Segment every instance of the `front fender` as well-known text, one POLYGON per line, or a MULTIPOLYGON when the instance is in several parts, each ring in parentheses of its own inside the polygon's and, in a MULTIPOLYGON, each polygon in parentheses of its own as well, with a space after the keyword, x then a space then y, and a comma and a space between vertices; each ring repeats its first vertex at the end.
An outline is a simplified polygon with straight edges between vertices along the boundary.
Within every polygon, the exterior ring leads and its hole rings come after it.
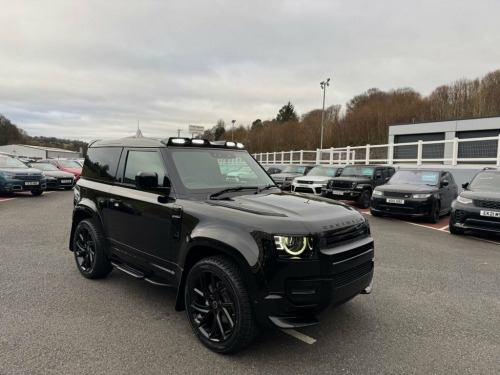
POLYGON ((73 251, 73 243, 74 233, 77 226, 80 221, 90 218, 93 219, 100 224, 102 220, 100 213, 95 204, 91 199, 83 198, 76 204, 73 210, 71 232, 70 237, 69 250, 73 251))

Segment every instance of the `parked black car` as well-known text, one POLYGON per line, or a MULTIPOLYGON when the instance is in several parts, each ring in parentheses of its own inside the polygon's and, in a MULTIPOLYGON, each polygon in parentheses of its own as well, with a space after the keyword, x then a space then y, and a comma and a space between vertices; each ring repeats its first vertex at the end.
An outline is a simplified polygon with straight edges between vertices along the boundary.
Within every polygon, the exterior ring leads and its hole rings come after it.
POLYGON ((46 189, 46 180, 42 171, 30 168, 18 159, 4 154, 0 154, 0 194, 9 194, 15 192, 29 191, 36 196, 41 195, 46 189))
POLYGON ((451 204, 458 194, 458 188, 452 175, 448 170, 412 169, 410 170, 398 170, 390 179, 386 184, 376 187, 372 194, 370 211, 373 216, 379 216, 385 214, 410 217, 414 218, 419 217, 424 217, 429 221, 435 223, 439 221, 440 216, 447 214, 451 211, 451 204))
POLYGON ((390 166, 376 165, 348 165, 342 171, 339 177, 335 177, 329 180, 326 186, 322 191, 322 195, 326 197, 335 199, 355 201, 359 208, 368 208, 370 205, 370 200, 373 189, 377 186, 385 184, 388 180, 395 172, 395 168, 390 166))
POLYGON ((288 165, 280 172, 282 173, 273 174, 272 178, 276 184, 283 190, 291 190, 291 185, 294 178, 299 176, 306 175, 315 165, 288 165))
POLYGON ((282 170, 276 167, 270 167, 266 169, 267 173, 270 175, 272 175, 277 174, 282 172, 282 170))
POLYGON ((500 168, 485 168, 476 175, 470 183, 466 183, 462 185, 464 189, 452 204, 452 210, 449 223, 449 229, 452 234, 462 234, 467 230, 477 231, 487 233, 500 234, 500 168))
POLYGON ((185 309, 193 331, 202 343, 216 352, 229 353, 243 349, 256 336, 260 325, 284 328, 309 326, 317 323, 316 314, 332 306, 342 304, 360 293, 370 293, 373 274, 374 247, 368 222, 359 212, 344 204, 314 197, 306 197, 287 194, 278 189, 263 168, 238 144, 231 142, 210 142, 202 139, 172 138, 163 141, 141 138, 129 138, 121 140, 93 142, 89 146, 82 177, 75 186, 73 219, 69 247, 73 251, 78 269, 87 279, 105 277, 113 267, 152 284, 178 287, 176 310, 185 309), (237 161, 251 168, 256 177, 250 182, 228 180, 220 167, 237 161))
POLYGON ((47 163, 33 163, 28 166, 34 168, 41 170, 44 174, 46 178, 46 185, 47 189, 56 189, 63 188, 69 190, 73 188, 75 181, 74 175, 72 173, 61 171, 55 166, 51 164, 47 163))

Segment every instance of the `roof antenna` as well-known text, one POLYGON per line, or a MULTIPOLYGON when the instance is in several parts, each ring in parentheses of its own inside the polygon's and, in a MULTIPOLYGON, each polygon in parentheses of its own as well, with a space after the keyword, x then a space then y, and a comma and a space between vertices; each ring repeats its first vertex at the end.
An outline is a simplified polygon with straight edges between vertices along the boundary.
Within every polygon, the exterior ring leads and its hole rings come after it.
POLYGON ((139 121, 137 121, 137 131, 135 137, 138 138, 142 138, 143 136, 139 126, 139 121))

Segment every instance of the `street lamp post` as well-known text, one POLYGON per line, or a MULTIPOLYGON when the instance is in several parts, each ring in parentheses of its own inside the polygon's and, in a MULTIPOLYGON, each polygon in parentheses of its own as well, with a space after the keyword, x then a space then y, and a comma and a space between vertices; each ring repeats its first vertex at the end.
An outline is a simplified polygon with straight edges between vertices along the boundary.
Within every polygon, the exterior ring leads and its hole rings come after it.
POLYGON ((323 91, 323 106, 321 124, 321 130, 320 149, 320 154, 322 160, 323 139, 323 133, 324 119, 325 107, 325 103, 326 87, 329 86, 330 77, 326 81, 322 81, 320 84, 321 87, 323 91))
POLYGON ((232 120, 231 123, 232 121, 232 141, 234 141, 234 124, 236 120, 232 120))

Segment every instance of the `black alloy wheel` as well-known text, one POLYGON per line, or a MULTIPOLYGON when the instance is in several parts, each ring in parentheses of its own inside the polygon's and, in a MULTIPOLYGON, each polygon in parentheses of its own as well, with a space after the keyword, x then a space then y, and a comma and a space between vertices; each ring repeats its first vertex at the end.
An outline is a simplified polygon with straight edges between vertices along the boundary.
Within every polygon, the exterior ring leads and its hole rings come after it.
POLYGON ((253 312, 249 296, 243 281, 241 272, 236 264, 228 258, 221 256, 214 256, 200 260, 190 271, 187 278, 185 292, 185 301, 188 318, 194 333, 203 344, 215 352, 228 354, 237 352, 249 345, 257 335, 258 327, 253 312))
POLYGON ((371 194, 369 190, 363 190, 358 198, 357 203, 358 207, 364 209, 369 207, 370 206, 370 202, 371 194))
POLYGON ((430 213, 428 219, 428 221, 432 223, 436 223, 439 221, 440 217, 440 202, 437 200, 433 202, 430 213))
POLYGON ((449 225, 449 229, 450 233, 456 235, 460 235, 464 234, 464 232, 463 230, 458 228, 455 226, 456 222, 452 213, 450 216, 449 225))
POLYGON ((101 278, 107 275, 112 269, 111 263, 105 254, 104 249, 105 244, 99 227, 90 218, 79 222, 75 231, 73 243, 73 251, 78 270, 84 276, 91 279, 101 278))

